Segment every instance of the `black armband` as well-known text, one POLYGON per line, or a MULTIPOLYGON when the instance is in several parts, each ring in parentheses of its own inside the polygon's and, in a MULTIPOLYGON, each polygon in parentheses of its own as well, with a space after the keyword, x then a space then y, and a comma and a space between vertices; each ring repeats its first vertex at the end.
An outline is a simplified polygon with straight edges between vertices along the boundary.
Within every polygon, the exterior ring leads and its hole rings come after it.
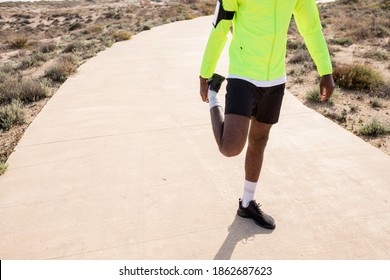
POLYGON ((222 4, 222 0, 218 0, 216 7, 213 23, 213 26, 216 28, 218 24, 221 20, 232 20, 234 16, 235 11, 225 11, 222 4))

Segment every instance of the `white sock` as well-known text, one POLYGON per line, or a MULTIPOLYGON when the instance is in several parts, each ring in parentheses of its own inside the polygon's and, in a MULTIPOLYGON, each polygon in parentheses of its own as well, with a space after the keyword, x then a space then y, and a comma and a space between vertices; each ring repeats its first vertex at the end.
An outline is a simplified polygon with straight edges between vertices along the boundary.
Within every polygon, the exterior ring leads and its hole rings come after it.
POLYGON ((210 109, 216 106, 221 106, 220 102, 217 96, 217 92, 213 91, 209 89, 208 92, 209 107, 210 109))
POLYGON ((248 206, 250 201, 254 200, 254 195, 256 190, 257 184, 257 182, 252 182, 245 180, 244 185, 244 192, 242 198, 242 205, 243 207, 247 207, 248 206))

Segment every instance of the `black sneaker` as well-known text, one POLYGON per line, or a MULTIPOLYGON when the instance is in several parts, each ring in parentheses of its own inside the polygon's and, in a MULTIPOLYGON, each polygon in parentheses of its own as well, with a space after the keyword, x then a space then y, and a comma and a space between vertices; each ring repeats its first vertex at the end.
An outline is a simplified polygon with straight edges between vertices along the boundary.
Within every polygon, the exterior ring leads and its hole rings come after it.
POLYGON ((241 217, 245 218, 249 218, 253 219, 258 226, 268 229, 274 229, 275 227, 275 222, 273 218, 262 211, 260 208, 261 205, 255 202, 257 201, 254 200, 250 201, 249 205, 245 209, 242 205, 242 202, 240 198, 239 200, 239 209, 237 210, 237 214, 241 217))

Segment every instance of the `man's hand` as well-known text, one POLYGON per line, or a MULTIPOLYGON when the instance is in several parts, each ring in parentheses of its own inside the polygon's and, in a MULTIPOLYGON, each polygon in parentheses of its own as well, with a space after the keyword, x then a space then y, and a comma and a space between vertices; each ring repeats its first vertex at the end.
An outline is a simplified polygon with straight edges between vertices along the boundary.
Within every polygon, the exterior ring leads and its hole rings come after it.
POLYGON ((203 78, 200 76, 199 75, 200 81, 200 94, 203 102, 208 102, 208 90, 209 86, 207 80, 208 79, 203 78))
POLYGON ((334 79, 333 81, 333 77, 330 73, 329 75, 325 75, 321 77, 320 86, 320 99, 321 101, 325 101, 329 99, 333 93, 335 86, 334 79))

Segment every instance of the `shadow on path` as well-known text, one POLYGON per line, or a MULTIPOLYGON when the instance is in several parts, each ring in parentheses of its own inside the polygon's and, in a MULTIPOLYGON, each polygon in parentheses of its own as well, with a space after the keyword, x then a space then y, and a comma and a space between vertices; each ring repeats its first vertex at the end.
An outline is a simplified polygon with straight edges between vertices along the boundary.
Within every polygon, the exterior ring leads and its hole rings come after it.
POLYGON ((228 228, 228 234, 225 240, 218 251, 213 260, 230 260, 234 250, 238 242, 246 243, 254 240, 258 234, 269 234, 273 232, 273 230, 265 229, 258 226, 250 219, 245 219, 240 217, 236 215, 232 223, 228 228))

